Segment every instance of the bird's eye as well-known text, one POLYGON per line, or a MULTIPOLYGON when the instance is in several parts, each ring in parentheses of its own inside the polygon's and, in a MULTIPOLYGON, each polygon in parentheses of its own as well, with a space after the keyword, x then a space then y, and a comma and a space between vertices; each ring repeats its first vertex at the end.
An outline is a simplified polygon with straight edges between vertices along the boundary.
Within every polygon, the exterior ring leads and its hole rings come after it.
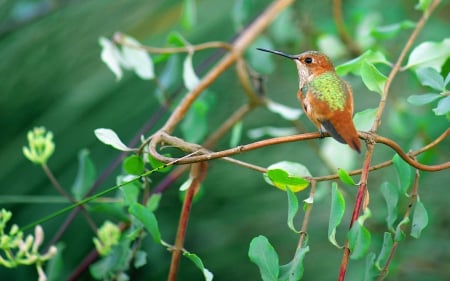
POLYGON ((309 64, 313 62, 313 59, 310 57, 306 57, 304 61, 305 61, 305 63, 309 64))

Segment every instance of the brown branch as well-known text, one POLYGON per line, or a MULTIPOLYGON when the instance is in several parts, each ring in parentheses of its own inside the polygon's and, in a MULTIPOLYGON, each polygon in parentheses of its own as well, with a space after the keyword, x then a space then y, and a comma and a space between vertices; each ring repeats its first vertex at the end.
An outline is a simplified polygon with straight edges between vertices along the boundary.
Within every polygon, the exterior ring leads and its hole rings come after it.
MULTIPOLYGON (((314 204, 307 204, 303 221, 300 233, 299 241, 297 246, 297 250, 301 248, 307 236, 307 230, 312 209, 313 205, 314 204)), ((309 198, 314 198, 314 196, 317 184, 317 181, 313 180, 311 182, 311 188, 309 196, 309 198)))
POLYGON ((168 281, 176 281, 176 277, 178 272, 179 263, 183 250, 185 237, 192 203, 194 196, 198 191, 200 187, 200 183, 203 181, 207 166, 206 163, 196 163, 191 166, 191 172, 190 177, 192 181, 190 186, 186 193, 183 203, 182 209, 178 226, 175 242, 172 253, 172 258, 168 277, 168 281))
POLYGON ((333 15, 335 23, 337 28, 338 34, 342 42, 346 45, 347 49, 351 52, 351 54, 355 56, 359 56, 361 53, 361 49, 351 37, 347 31, 345 26, 345 22, 343 18, 342 9, 342 1, 340 0, 333 0, 333 15))
MULTIPOLYGON (((271 145, 312 139, 321 138, 320 133, 308 133, 296 135, 273 138, 255 142, 250 144, 244 145, 229 149, 216 152, 213 152, 197 144, 189 143, 179 138, 161 132, 159 135, 154 137, 149 147, 149 150, 152 156, 165 163, 173 162, 175 164, 188 164, 222 158, 250 151, 271 145), (167 157, 160 154, 157 149, 157 143, 164 143, 178 148, 187 152, 197 152, 199 155, 188 157, 181 159, 167 157)), ((388 138, 382 137, 372 133, 359 132, 359 137, 374 143, 382 143, 391 148, 404 160, 413 167, 425 171, 438 171, 450 168, 450 162, 446 162, 438 165, 424 165, 411 158, 411 155, 416 155, 419 153, 405 153, 398 144, 388 138)), ((446 138, 450 133, 450 129, 448 129, 431 144, 427 145, 429 149, 446 138)), ((423 152, 423 148, 419 151, 423 152)))

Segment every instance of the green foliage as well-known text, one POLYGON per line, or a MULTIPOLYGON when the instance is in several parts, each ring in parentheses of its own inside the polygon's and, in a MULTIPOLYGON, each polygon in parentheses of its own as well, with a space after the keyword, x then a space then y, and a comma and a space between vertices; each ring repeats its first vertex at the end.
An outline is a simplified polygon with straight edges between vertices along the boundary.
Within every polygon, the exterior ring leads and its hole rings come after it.
POLYGON ((137 155, 129 155, 123 162, 123 167, 125 171, 129 174, 134 175, 140 175, 144 173, 145 168, 145 164, 141 157, 137 155))
POLYGON ((250 244, 248 255, 251 261, 257 265, 260 271, 261 277, 263 281, 273 281, 278 280, 279 272, 279 261, 278 256, 275 250, 266 237, 260 235, 260 236, 253 238, 250 244))
POLYGON ((371 240, 371 236, 370 232, 364 225, 365 220, 371 216, 370 210, 367 207, 363 215, 361 215, 353 225, 348 233, 349 248, 351 252, 351 259, 359 259, 363 257, 367 252, 369 248, 371 240))
POLYGON ((349 185, 357 185, 354 181, 353 179, 345 169, 338 168, 338 173, 340 180, 344 183, 345 183, 349 185))
POLYGON ((267 173, 263 175, 266 182, 280 189, 285 190, 288 188, 294 192, 298 192, 303 190, 308 187, 309 181, 304 178, 312 176, 311 175, 308 169, 303 164, 286 161, 282 161, 271 165, 267 169, 267 173))
POLYGON ((89 190, 92 185, 95 181, 97 175, 95 166, 91 159, 89 155, 89 150, 84 149, 79 152, 78 157, 78 172, 74 182, 72 186, 71 191, 75 199, 79 200, 83 198, 89 190))
POLYGON ((330 216, 328 228, 328 238, 331 243, 335 246, 339 248, 341 247, 337 241, 335 236, 337 227, 341 224, 342 220, 345 210, 345 200, 341 192, 340 192, 336 183, 332 183, 332 192, 331 203, 330 216))

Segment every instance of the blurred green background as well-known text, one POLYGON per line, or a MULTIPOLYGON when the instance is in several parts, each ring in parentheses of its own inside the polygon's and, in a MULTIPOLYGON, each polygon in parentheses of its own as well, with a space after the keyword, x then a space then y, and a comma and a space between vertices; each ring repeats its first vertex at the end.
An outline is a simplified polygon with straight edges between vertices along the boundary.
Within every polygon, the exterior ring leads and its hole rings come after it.
MULTIPOLYGON (((0 149, 0 207, 13 211, 13 222, 23 226, 67 205, 50 202, 57 194, 40 168, 26 160, 22 154, 22 148, 26 143, 26 132, 36 126, 44 126, 54 133, 56 151, 48 164, 62 185, 69 190, 77 172, 77 153, 84 148, 88 149, 100 175, 120 153, 96 140, 93 132, 97 128, 113 128, 125 142, 144 134, 148 136, 162 125, 169 113, 161 114, 153 127, 147 128, 160 107, 154 82, 142 80, 129 72, 118 82, 100 59, 99 36, 111 37, 117 30, 123 32, 150 46, 166 46, 169 32, 178 31, 192 44, 210 41, 228 41, 236 35, 232 15, 237 1, 197 0, 197 23, 192 30, 184 30, 180 23, 183 1, 105 1, 40 1, 0 1, 0 149), (41 197, 42 203, 30 202, 41 197)), ((204 197, 193 206, 185 247, 200 256, 208 269, 215 274, 214 280, 260 280, 258 269, 247 257, 248 245, 252 238, 261 234, 269 238, 280 256, 280 263, 287 263, 294 253, 298 237, 286 227, 287 201, 285 193, 268 186, 260 174, 219 161, 213 161, 204 185, 204 197)), ((429 226, 418 241, 409 237, 401 243, 395 256, 388 280, 450 280, 450 217, 448 189, 450 178, 448 170, 435 173, 421 173, 420 196, 429 213, 429 226)), ((400 73, 394 83, 379 133, 395 140, 406 150, 417 147, 434 139, 449 127, 446 117, 436 117, 430 109, 434 106, 414 107, 405 101, 410 94, 425 93, 412 73, 400 73)), ((306 256, 304 280, 336 280, 342 254, 327 241, 331 183, 320 184, 318 191, 323 197, 314 204, 309 230, 310 253, 306 256)), ((325 34, 337 35, 332 17, 330 1, 297 1, 293 6, 292 38, 273 47, 292 53, 317 48, 318 38, 325 34)), ((349 30, 354 33, 363 27, 364 22, 375 18, 382 26, 408 19, 416 21, 421 15, 412 1, 374 1, 344 1, 344 13, 349 30)), ((273 146, 235 157, 262 166, 285 160, 306 163, 313 175, 329 174, 307 142, 273 146)), ((207 118, 211 131, 247 100, 231 68, 211 86, 216 101, 207 118)), ((93 248, 92 240, 93 234, 79 215, 62 238, 64 244, 64 272, 66 277, 93 248)), ((266 83, 268 96, 280 103, 296 107, 297 78, 294 64, 281 59, 274 59, 275 66, 266 83)), ((378 191, 381 183, 387 180, 396 181, 393 166, 370 174, 371 208, 374 216, 367 222, 373 236, 372 249, 378 252, 385 227, 386 210, 384 200, 378 191)), ((178 197, 178 187, 185 179, 185 175, 163 195, 160 209, 156 212, 164 240, 173 241, 181 205, 178 197)), ((148 265, 131 273, 132 280, 166 280, 170 258, 169 252, 147 239, 143 245, 149 253, 148 265)), ((427 24, 417 41, 439 41, 447 36, 450 13, 448 1, 444 2, 427 24)), ((246 130, 266 126, 291 127, 291 123, 261 108, 251 113, 244 121, 243 144, 253 141, 245 135, 246 130)), ((345 77, 354 87, 355 112, 378 106, 379 96, 366 90, 359 77, 345 77)), ((21 267, 16 269, 0 268, 1 280, 37 280, 34 268, 21 267)), ((447 139, 431 152, 418 159, 425 163, 434 164, 448 161, 450 143, 447 139)), ((396 38, 378 43, 394 62, 410 31, 400 32, 396 38)), ((342 242, 357 190, 341 184, 348 202, 346 219, 337 236, 342 242)), ((201 274, 191 263, 183 260, 178 280, 201 280, 201 274)), ((43 224, 47 240, 51 238, 68 215, 63 215, 43 224)), ((351 261, 347 280, 361 280, 363 261, 351 261)), ((373 164, 390 159, 393 155, 390 150, 378 144, 373 164)), ((271 1, 252 1, 248 19, 259 14, 271 1)), ((198 65, 213 54, 214 50, 206 50, 195 54, 194 64, 198 65)), ((101 184, 100 190, 114 185, 120 166, 101 184)), ((310 132, 316 130, 303 115, 300 120, 310 132)), ((218 144, 218 149, 228 148, 229 135, 218 144)), ((353 168, 361 167, 363 155, 357 155, 353 168)), ((350 60, 349 55, 335 59, 338 64, 350 60)), ((96 219, 99 225, 107 217, 96 213, 96 219)), ((164 69, 164 63, 155 65, 157 75, 164 69)), ((405 210, 407 201, 404 197, 399 210, 405 210)), ((299 193, 299 199, 307 198, 309 192, 299 193)), ((81 280, 92 280, 86 273, 81 280)), ((320 146, 325 140, 314 140, 320 146)))

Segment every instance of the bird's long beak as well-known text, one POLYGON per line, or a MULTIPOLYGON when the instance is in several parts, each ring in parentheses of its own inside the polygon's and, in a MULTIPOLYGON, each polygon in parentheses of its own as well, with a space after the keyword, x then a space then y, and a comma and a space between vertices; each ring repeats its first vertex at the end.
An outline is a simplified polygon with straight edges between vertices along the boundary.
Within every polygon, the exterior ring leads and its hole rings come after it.
POLYGON ((292 55, 284 53, 280 51, 273 50, 262 48, 257 48, 257 50, 258 50, 271 53, 285 57, 291 59, 297 59, 297 56, 292 55))

